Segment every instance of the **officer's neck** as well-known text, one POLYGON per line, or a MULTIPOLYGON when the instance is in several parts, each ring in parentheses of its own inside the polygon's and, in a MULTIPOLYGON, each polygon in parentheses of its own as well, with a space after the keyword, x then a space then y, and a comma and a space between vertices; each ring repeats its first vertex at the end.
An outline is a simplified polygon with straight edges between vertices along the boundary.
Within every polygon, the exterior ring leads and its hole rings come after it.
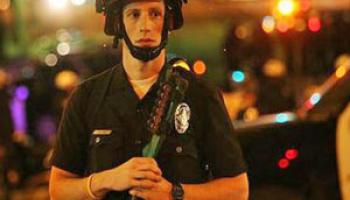
POLYGON ((122 60, 123 66, 127 74, 129 79, 134 80, 141 80, 146 79, 155 75, 159 73, 164 65, 165 61, 165 49, 162 50, 159 56, 150 61, 144 62, 133 57, 130 52, 126 45, 122 45, 122 60))

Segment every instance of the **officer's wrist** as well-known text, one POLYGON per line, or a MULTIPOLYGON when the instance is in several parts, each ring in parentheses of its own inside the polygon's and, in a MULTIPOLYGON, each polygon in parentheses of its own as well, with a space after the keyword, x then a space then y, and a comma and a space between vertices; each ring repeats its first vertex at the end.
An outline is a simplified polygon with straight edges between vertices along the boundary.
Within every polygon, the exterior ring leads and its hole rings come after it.
POLYGON ((100 197, 106 196, 104 195, 109 191, 110 191, 109 185, 108 183, 108 179, 105 178, 108 177, 106 171, 105 171, 103 172, 102 172, 94 174, 91 184, 91 192, 97 196, 100 197))
POLYGON ((172 186, 170 194, 171 198, 171 200, 184 200, 184 189, 182 184, 178 183, 172 183, 172 186))

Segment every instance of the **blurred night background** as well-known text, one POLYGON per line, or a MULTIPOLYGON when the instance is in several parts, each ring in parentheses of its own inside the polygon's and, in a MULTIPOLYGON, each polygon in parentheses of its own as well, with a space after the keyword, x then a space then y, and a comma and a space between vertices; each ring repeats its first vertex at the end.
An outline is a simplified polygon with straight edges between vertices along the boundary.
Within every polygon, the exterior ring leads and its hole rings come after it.
MULTIPOLYGON (((249 166, 250 198, 258 200, 291 199, 349 200, 350 186, 350 173, 338 166, 340 161, 349 150, 341 150, 346 146, 350 146, 350 135, 346 132, 348 140, 337 140, 341 115, 350 101, 350 0, 191 0, 184 6, 185 24, 183 28, 170 34, 167 50, 170 57, 183 57, 193 73, 201 79, 205 79, 220 88, 249 166)), ((95 13, 95 0, 0 0, 0 200, 35 199, 48 199, 49 156, 63 108, 72 89, 81 81, 110 67, 119 62, 120 50, 112 47, 112 39, 103 34, 104 16, 95 13)), ((350 117, 342 121, 350 125, 350 117)))

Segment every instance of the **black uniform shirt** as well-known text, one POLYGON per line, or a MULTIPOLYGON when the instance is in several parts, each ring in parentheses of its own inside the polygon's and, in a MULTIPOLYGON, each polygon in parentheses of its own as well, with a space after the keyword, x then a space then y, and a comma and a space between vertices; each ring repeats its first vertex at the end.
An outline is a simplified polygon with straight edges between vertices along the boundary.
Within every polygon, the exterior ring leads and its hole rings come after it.
MULTIPOLYGON (((71 96, 70 100, 62 118, 52 159, 52 164, 57 167, 82 176, 112 168, 119 165, 136 156, 142 156, 142 148, 149 142, 151 137, 146 130, 145 125, 158 90, 158 82, 154 84, 143 99, 139 100, 128 80, 122 65, 117 66, 87 80, 78 86, 71 96)), ((192 183, 202 183, 208 180, 209 172, 214 178, 235 176, 246 171, 240 147, 234 135, 234 130, 223 103, 220 93, 197 79, 190 73, 185 71, 180 74, 189 81, 189 85, 183 103, 190 111, 189 126, 182 135, 175 127, 168 133, 156 159, 166 179, 171 182, 192 183)), ((164 68, 161 73, 165 72, 164 68)))

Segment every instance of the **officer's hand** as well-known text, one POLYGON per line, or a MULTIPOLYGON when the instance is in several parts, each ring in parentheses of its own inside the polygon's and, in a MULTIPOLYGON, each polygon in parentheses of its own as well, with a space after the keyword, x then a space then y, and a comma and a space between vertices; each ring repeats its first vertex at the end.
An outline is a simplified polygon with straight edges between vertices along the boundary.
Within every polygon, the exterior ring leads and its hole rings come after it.
POLYGON ((141 198, 145 200, 168 200, 172 199, 171 196, 171 194, 172 184, 165 179, 163 178, 158 182, 151 188, 133 188, 129 191, 130 195, 135 196, 141 198))
POLYGON ((162 177, 162 173, 156 162, 153 158, 137 157, 131 159, 123 164, 111 170, 110 173, 111 189, 117 191, 121 191, 126 190, 132 188, 152 188, 157 182, 161 181, 162 177))

